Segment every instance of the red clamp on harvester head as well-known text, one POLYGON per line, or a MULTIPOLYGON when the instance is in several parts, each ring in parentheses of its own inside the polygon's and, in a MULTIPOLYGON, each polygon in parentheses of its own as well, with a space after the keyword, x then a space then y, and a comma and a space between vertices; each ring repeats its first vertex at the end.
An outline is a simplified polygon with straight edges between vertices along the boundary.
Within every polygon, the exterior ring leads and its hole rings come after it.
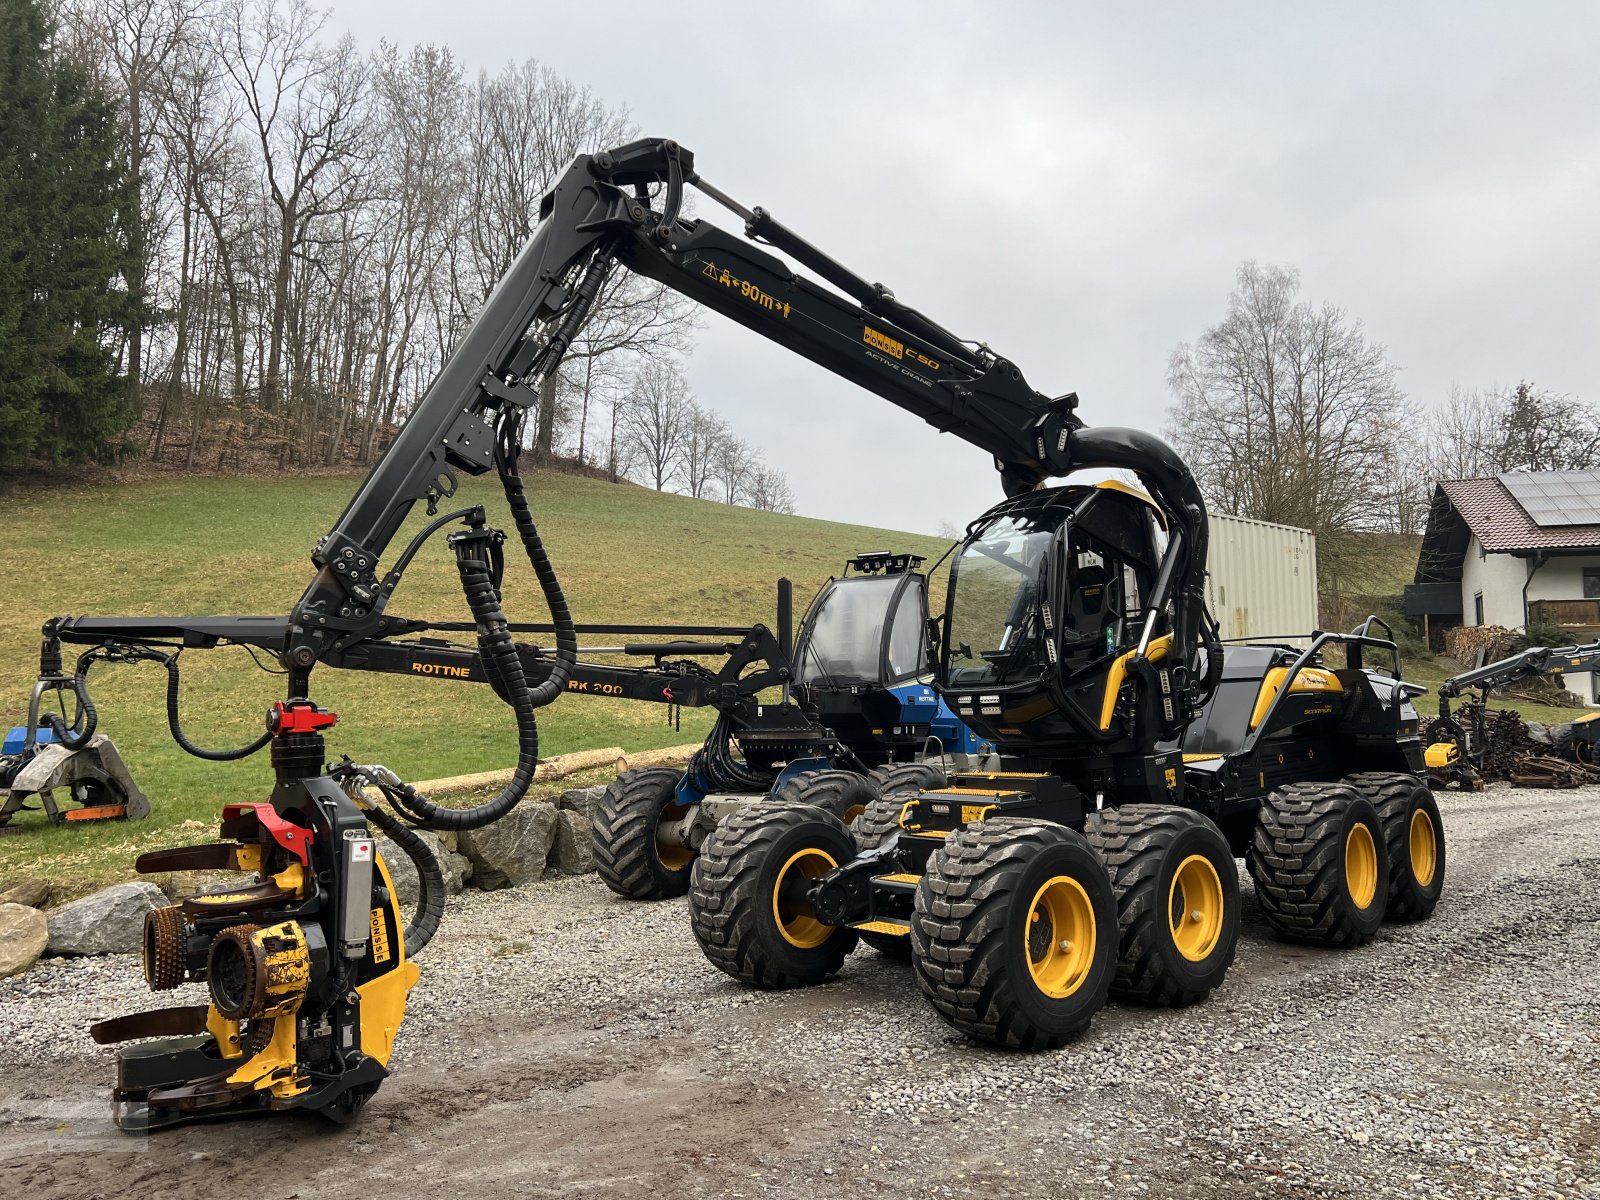
POLYGON ((241 818, 253 818, 275 843, 298 858, 306 866, 310 865, 309 848, 314 839, 313 831, 287 821, 268 803, 235 803, 225 805, 223 811, 223 836, 241 840, 255 840, 247 823, 241 823, 241 818))
POLYGON ((334 725, 338 719, 337 714, 321 708, 309 700, 276 701, 268 714, 267 725, 274 736, 293 734, 315 733, 334 725))

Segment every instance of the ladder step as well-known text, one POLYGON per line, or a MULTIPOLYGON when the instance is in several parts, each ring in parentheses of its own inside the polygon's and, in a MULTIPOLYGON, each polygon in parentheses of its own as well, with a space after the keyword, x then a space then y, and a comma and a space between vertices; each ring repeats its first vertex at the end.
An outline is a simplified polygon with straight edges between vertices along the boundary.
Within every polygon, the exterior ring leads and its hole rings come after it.
POLYGON ((876 933, 896 936, 909 936, 909 924, 886 919, 876 919, 855 924, 849 927, 859 931, 876 933))

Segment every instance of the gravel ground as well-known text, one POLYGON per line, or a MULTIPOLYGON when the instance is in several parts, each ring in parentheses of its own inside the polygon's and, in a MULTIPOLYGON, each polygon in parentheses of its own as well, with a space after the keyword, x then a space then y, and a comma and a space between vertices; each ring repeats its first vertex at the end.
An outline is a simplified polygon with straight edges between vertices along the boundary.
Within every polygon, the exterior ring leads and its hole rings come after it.
POLYGON ((677 1196, 1600 1197, 1600 788, 1536 793, 1503 789, 1442 797, 1450 855, 1444 903, 1427 924, 1386 927, 1372 946, 1340 953, 1272 942, 1248 885, 1240 954, 1226 984, 1203 1006, 1175 1012, 1108 1007, 1085 1037, 1058 1052, 1026 1057, 977 1048, 949 1031, 919 996, 908 969, 860 949, 834 984, 800 993, 750 993, 708 967, 689 936, 683 903, 627 905, 588 877, 454 900, 443 933, 427 951, 391 1079, 350 1128, 297 1117, 174 1130, 142 1141, 103 1130, 111 1056, 86 1041, 89 1020, 150 1005, 135 960, 63 960, 0 984, 0 1192, 13 1197, 172 1196, 677 1196))

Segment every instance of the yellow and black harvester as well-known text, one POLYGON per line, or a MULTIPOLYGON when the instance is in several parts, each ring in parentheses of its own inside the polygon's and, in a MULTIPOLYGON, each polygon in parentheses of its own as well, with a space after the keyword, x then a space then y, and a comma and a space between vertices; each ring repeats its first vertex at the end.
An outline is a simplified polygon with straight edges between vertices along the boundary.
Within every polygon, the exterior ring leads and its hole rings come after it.
MULTIPOLYGON (((1156 1003, 1189 1003, 1216 987, 1232 959, 1240 903, 1233 856, 1244 853, 1269 920, 1288 935, 1341 945, 1366 941, 1384 916, 1426 916, 1443 883, 1443 831, 1421 775, 1415 713, 1390 640, 1370 632, 1316 635, 1305 648, 1223 646, 1204 604, 1207 512, 1189 469, 1167 445, 1140 430, 1084 427, 1074 393, 1047 398, 987 346, 960 338, 706 181, 678 143, 650 138, 576 160, 541 203, 540 224, 349 505, 311 555, 317 574, 286 618, 60 618, 46 626, 47 643, 88 644, 70 686, 87 706, 83 677, 97 654, 164 662, 175 698, 179 651, 231 642, 272 646, 288 688, 261 738, 235 751, 205 751, 184 737, 170 699, 171 733, 189 752, 226 760, 272 746, 276 783, 265 803, 226 810, 218 843, 146 857, 146 869, 226 866, 246 873, 236 891, 189 899, 151 916, 145 966, 152 988, 202 980, 211 1003, 117 1018, 96 1028, 100 1040, 119 1043, 118 1120, 130 1127, 299 1108, 347 1117, 384 1079, 419 951, 443 915, 437 867, 413 828, 465 829, 499 818, 525 795, 538 760, 537 708, 563 692, 576 669, 577 634, 516 470, 526 416, 617 268, 653 278, 986 452, 1009 498, 971 526, 954 559, 937 636, 937 686, 967 724, 1000 751, 992 770, 876 802, 851 831, 812 805, 769 803, 735 814, 710 835, 691 874, 692 927, 712 962, 752 984, 781 988, 826 979, 861 938, 912 958, 924 992, 958 1029, 1007 1046, 1051 1046, 1081 1029, 1111 990, 1156 1003), (381 662, 442 662, 490 684, 513 711, 519 736, 517 769, 501 794, 473 809, 441 809, 382 767, 327 760, 322 737, 333 718, 310 698, 315 666, 381 667, 381 662), (519 540, 551 609, 554 651, 518 644, 500 603, 505 538, 477 504, 435 516, 465 474, 498 472, 519 540), (464 627, 404 619, 387 610, 404 571, 424 542, 446 526, 472 621, 464 627), (371 843, 384 832, 418 865, 424 899, 407 923, 371 843), (682 211, 688 186, 743 218, 743 238, 682 211), (379 562, 419 501, 432 518, 384 571, 379 562), (1142 484, 1045 482, 1091 468, 1130 473, 1142 484), (475 631, 475 652, 406 635, 453 628, 475 631), (1388 654, 1388 671, 1362 664, 1367 649, 1388 654)), ((93 725, 69 723, 69 746, 93 725)))

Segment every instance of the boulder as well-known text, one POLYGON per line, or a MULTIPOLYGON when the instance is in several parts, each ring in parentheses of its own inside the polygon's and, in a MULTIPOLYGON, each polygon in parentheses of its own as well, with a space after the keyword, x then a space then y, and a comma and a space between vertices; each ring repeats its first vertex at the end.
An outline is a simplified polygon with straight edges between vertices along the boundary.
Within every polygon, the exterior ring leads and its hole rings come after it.
MULTIPOLYGON (((420 889, 418 872, 404 850, 387 838, 379 838, 376 843, 378 851, 388 869, 401 905, 408 913, 417 900, 420 889)), ((448 848, 434 832, 418 830, 418 835, 439 861, 447 895, 459 894, 463 889, 465 882, 473 873, 473 864, 465 857, 448 848)))
POLYGON ((0 903, 0 978, 10 977, 26 970, 36 962, 47 946, 49 939, 48 923, 44 914, 33 907, 14 903, 0 903))
POLYGON ((587 873, 594 870, 593 840, 592 823, 584 813, 575 809, 563 809, 557 813, 553 850, 549 860, 550 867, 557 873, 571 875, 587 873))
POLYGON ((605 785, 571 789, 561 794, 557 800, 558 808, 579 813, 585 818, 592 821, 595 809, 607 790, 605 785))
POLYGON ((51 890, 50 882, 42 879, 29 879, 13 883, 0 889, 0 904, 10 903, 38 909, 42 909, 48 904, 51 890))
POLYGON ((555 837, 557 809, 547 802, 524 801, 499 820, 480 829, 459 832, 457 840, 460 851, 473 863, 472 882, 478 889, 491 890, 536 881, 542 877, 555 837))
POLYGON ((89 955, 142 952, 145 912, 168 904, 167 897, 152 883, 138 882, 115 885, 47 913, 49 934, 47 953, 54 955, 89 955))

